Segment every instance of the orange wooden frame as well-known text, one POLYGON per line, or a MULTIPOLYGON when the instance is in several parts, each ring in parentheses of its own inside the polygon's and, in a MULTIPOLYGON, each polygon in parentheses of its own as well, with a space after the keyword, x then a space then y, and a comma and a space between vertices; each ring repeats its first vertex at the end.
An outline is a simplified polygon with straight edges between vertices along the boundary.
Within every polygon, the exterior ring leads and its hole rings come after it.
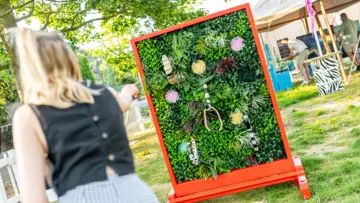
POLYGON ((146 95, 150 110, 158 136, 164 158, 170 177, 173 189, 169 195, 168 203, 174 203, 195 202, 248 190, 289 181, 294 181, 299 186, 304 199, 310 199, 311 195, 302 165, 299 156, 292 157, 284 126, 276 99, 275 93, 273 88, 260 41, 256 27, 249 4, 244 4, 239 6, 193 20, 152 33, 131 40, 131 43, 143 85, 144 83, 144 73, 136 44, 141 41, 175 31, 235 12, 242 10, 247 12, 255 42, 266 80, 280 130, 287 157, 287 159, 278 160, 274 162, 232 171, 228 174, 219 175, 216 180, 202 180, 202 179, 180 183, 178 183, 172 170, 171 165, 157 118, 154 106, 150 95, 146 95))

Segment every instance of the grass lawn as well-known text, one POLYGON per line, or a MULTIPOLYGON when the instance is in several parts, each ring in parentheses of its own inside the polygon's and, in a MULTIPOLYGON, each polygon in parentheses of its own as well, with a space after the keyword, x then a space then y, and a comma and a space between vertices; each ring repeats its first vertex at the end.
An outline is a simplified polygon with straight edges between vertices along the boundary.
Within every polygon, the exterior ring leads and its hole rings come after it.
MULTIPOLYGON (((291 90, 276 94, 279 103, 293 155, 300 155, 304 166, 313 196, 308 202, 313 203, 332 203, 336 202, 347 203, 356 203, 360 201, 360 98, 360 73, 353 76, 351 84, 345 86, 345 91, 323 97, 319 97, 314 83, 303 87, 297 87, 291 90)), ((166 202, 167 195, 171 188, 170 181, 155 133, 129 138, 137 142, 131 146, 136 160, 137 172, 154 190, 162 202, 166 202)), ((225 202, 230 203, 277 202, 292 203, 303 202, 299 189, 294 184, 290 182, 211 200, 204 202, 213 203, 225 202)))

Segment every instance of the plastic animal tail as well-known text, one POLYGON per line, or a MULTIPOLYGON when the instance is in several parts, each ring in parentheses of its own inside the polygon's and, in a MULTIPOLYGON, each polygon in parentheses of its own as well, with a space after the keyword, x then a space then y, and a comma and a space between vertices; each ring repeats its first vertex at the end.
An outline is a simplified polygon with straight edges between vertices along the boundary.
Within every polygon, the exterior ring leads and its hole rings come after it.
POLYGON ((171 65, 171 60, 170 62, 169 58, 165 55, 162 56, 162 61, 164 68, 166 74, 170 84, 174 84, 176 83, 174 74, 173 69, 171 65))
POLYGON ((247 128, 250 135, 250 139, 252 146, 255 151, 258 151, 259 150, 258 141, 254 132, 251 125, 250 120, 247 113, 244 113, 244 118, 245 124, 247 128))
POLYGON ((191 144, 189 143, 187 143, 187 146, 189 155, 189 159, 192 161, 193 165, 199 165, 199 157, 197 149, 196 143, 194 138, 191 138, 191 144))
POLYGON ((206 111, 207 109, 208 111, 211 107, 210 95, 209 95, 208 91, 208 87, 205 83, 204 85, 205 99, 206 99, 205 104, 206 111))
POLYGON ((194 165, 199 165, 199 158, 197 148, 196 143, 194 138, 191 138, 192 146, 194 157, 194 165))

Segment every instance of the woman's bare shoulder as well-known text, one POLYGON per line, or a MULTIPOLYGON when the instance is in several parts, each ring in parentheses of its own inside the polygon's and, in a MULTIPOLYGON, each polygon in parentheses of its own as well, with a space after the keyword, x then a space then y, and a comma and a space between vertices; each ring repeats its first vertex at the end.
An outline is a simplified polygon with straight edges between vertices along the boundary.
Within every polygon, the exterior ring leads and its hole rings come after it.
POLYGON ((31 137, 35 138, 39 141, 43 148, 46 154, 48 149, 45 136, 43 132, 39 121, 33 109, 28 105, 22 105, 16 109, 14 114, 13 117, 13 134, 16 141, 16 137, 20 138, 18 139, 25 138, 22 136, 27 136, 27 138, 31 137))
POLYGON ((28 130, 35 129, 35 127, 34 123, 37 122, 37 118, 35 114, 29 105, 22 105, 18 107, 17 108, 14 113, 12 119, 13 131, 13 133, 16 127, 16 131, 24 131, 28 130))
POLYGON ((13 118, 13 122, 17 121, 21 121, 25 120, 32 121, 27 119, 36 118, 35 114, 29 105, 22 105, 18 107, 17 107, 14 113, 13 118))

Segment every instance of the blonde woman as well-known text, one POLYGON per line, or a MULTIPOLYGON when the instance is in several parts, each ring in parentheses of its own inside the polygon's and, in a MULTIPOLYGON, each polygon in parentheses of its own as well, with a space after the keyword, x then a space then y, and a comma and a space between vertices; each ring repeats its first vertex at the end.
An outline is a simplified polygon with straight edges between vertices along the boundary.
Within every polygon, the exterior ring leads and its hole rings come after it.
POLYGON ((24 105, 17 109, 13 118, 13 132, 21 191, 24 203, 48 203, 45 187, 45 177, 51 177, 51 185, 59 196, 59 203, 156 203, 159 202, 154 194, 135 173, 133 157, 129 145, 124 125, 122 112, 129 110, 133 97, 139 93, 138 89, 133 85, 126 85, 119 95, 103 86, 83 82, 76 57, 58 34, 37 32, 26 29, 14 30, 10 35, 14 41, 20 68, 18 77, 23 91, 24 105))

